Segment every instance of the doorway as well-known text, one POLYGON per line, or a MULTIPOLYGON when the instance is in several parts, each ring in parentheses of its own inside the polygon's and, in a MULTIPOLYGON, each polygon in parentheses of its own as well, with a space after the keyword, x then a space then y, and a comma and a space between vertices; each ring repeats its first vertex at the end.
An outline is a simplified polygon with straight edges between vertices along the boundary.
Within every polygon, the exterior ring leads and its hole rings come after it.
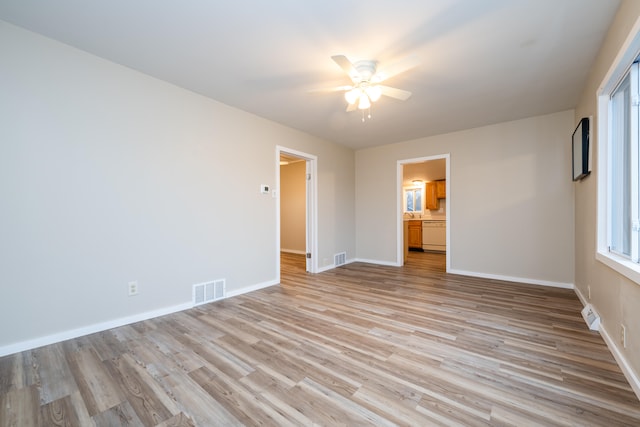
POLYGON ((317 273, 317 180, 316 173, 317 157, 312 155, 288 148, 278 146, 276 150, 276 186, 278 190, 277 217, 277 270, 278 281, 280 281, 281 263, 281 254, 285 253, 305 257, 305 271, 309 273, 317 273))
POLYGON ((397 257, 400 266, 404 265, 409 253, 405 239, 410 238, 406 232, 407 221, 422 221, 422 234, 437 230, 422 241, 423 245, 418 251, 434 252, 444 253, 446 258, 446 271, 449 272, 451 261, 450 225, 452 188, 450 177, 450 157, 448 153, 439 155, 401 160, 397 162, 397 198, 398 208, 397 231, 397 257), (435 201, 436 205, 430 205, 428 195, 429 189, 438 188, 438 194, 441 186, 445 188, 446 195, 442 196, 438 195, 435 201), (416 189, 420 189, 421 199, 421 208, 417 209, 416 189), (441 240, 442 233, 445 241, 443 246, 441 240), (433 241, 432 237, 438 237, 437 242, 433 241), (411 197, 414 201, 412 206, 411 197), (408 208, 405 203, 409 203, 408 208))

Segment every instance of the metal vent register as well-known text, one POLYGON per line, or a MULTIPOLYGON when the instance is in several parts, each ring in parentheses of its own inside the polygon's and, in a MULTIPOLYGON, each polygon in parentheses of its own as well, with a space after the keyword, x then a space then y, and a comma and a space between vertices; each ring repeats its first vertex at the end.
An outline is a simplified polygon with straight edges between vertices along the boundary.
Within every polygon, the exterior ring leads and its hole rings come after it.
POLYGON ((220 279, 214 281, 193 285, 193 302, 194 306, 222 299, 225 297, 225 290, 226 284, 225 279, 220 279))

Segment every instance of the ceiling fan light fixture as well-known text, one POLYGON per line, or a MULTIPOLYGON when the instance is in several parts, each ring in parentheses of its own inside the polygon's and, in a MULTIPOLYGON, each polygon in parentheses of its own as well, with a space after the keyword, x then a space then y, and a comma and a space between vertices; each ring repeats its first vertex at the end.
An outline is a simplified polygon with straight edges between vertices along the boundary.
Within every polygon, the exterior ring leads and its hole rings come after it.
POLYGON ((369 98, 366 93, 362 93, 359 100, 358 108, 362 110, 367 109, 371 107, 371 103, 369 98))
POLYGON ((380 98, 382 94, 382 90, 379 86, 375 85, 371 86, 368 86, 365 90, 365 92, 369 98, 371 102, 375 102, 380 99, 380 98))
POLYGON ((345 97, 346 101, 350 104, 352 104, 356 103, 361 96, 361 90, 358 88, 353 88, 345 93, 345 97))
POLYGON ((352 63, 345 55, 335 55, 331 57, 336 64, 350 77, 352 86, 342 86, 335 88, 331 88, 330 91, 344 91, 344 97, 348 104, 345 112, 350 112, 358 109, 363 111, 363 122, 365 119, 364 111, 369 110, 368 118, 372 118, 370 113, 372 104, 380 99, 382 95, 401 100, 406 100, 411 96, 411 92, 387 86, 380 86, 379 83, 414 66, 413 62, 408 67, 406 63, 400 67, 397 66, 389 68, 392 72, 377 71, 378 62, 374 60, 362 60, 352 63))

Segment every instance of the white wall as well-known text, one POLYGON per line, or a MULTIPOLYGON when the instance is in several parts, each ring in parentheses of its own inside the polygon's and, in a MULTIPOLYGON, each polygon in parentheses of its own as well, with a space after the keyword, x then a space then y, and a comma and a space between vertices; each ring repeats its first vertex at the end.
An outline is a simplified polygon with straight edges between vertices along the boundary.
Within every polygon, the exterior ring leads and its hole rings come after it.
POLYGON ((335 252, 355 253, 354 220, 354 155, 353 151, 229 107, 209 99, 0 21, 0 250, 0 354, 164 310, 180 309, 190 304, 193 284, 226 277, 228 294, 274 283, 277 273, 276 199, 259 193, 259 184, 276 184, 276 144, 318 156, 319 220, 319 257, 332 259, 335 252), (127 282, 138 280, 140 295, 127 297, 127 282))
POLYGON ((306 162, 300 161, 284 165, 280 167, 280 191, 281 241, 280 243, 282 251, 296 253, 306 253, 306 162))
POLYGON ((601 329, 610 347, 626 369, 628 378, 635 377, 635 392, 640 396, 640 284, 631 281, 595 259, 596 242, 597 183, 599 172, 597 165, 598 139, 596 93, 599 87, 635 23, 640 17, 640 2, 633 0, 627 0, 622 2, 592 69, 581 100, 576 109, 575 124, 582 117, 594 116, 591 140, 593 144, 593 172, 588 178, 575 185, 575 236, 575 249, 576 255, 575 274, 577 291, 585 302, 590 302, 601 317, 601 329), (626 325, 627 348, 623 348, 619 342, 619 331, 620 323, 626 325), (591 286, 591 299, 588 301, 588 286, 591 286))
POLYGON ((447 184, 447 196, 450 202, 450 233, 451 269, 459 272, 564 286, 573 285, 573 189, 571 178, 570 136, 573 129, 573 110, 396 144, 356 151, 356 195, 357 207, 356 238, 358 258, 397 264, 397 221, 398 217, 397 190, 397 161, 450 153, 450 180, 447 184))

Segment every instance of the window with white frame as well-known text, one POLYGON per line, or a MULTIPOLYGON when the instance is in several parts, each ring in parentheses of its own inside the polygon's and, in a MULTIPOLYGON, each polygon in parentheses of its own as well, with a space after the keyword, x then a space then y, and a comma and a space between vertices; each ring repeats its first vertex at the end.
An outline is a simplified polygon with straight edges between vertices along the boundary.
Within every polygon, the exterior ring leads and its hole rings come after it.
POLYGON ((415 186, 417 187, 404 188, 404 213, 422 213, 423 209, 423 198, 424 186, 415 186))
MULTIPOLYGON (((599 158, 600 172, 598 176, 599 193, 598 198, 598 239, 597 258, 617 271, 640 284, 640 246, 638 237, 640 232, 640 167, 639 146, 640 141, 638 129, 640 120, 639 111, 640 97, 639 86, 639 66, 637 60, 626 67, 617 66, 617 73, 610 74, 609 81, 604 84, 598 98, 599 158)), ((630 58, 638 58, 636 53, 630 58)))
POLYGON ((638 193, 637 189, 638 175, 638 135, 637 131, 638 123, 638 62, 634 63, 611 95, 610 108, 609 170, 608 191, 610 200, 609 205, 609 250, 620 256, 629 258, 634 262, 638 262, 637 232, 638 228, 638 193))

